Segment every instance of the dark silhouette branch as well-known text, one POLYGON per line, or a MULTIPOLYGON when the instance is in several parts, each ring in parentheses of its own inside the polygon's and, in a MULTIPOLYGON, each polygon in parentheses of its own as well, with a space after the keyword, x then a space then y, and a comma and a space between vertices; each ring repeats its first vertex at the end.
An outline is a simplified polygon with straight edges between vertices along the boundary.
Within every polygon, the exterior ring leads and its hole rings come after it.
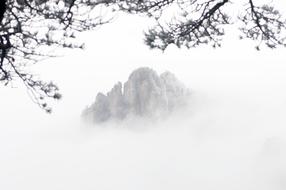
MULTIPOLYGON (((133 14, 140 14, 155 19, 156 23, 152 28, 145 32, 145 43, 151 48, 156 48, 164 50, 171 44, 175 44, 178 48, 184 46, 188 48, 205 44, 209 44, 215 47, 220 47, 222 39, 225 34, 225 26, 231 23, 229 12, 226 7, 231 4, 230 0, 95 0, 11 0, 0 0, 0 81, 6 85, 15 80, 20 79, 28 89, 34 102, 49 113, 51 108, 46 103, 46 98, 59 99, 60 95, 57 86, 52 83, 43 82, 25 69, 27 65, 36 63, 40 60, 56 56, 55 54, 48 53, 55 48, 84 48, 83 44, 79 44, 76 40, 76 35, 80 32, 92 29, 100 25, 110 22, 110 19, 105 19, 101 13, 102 8, 110 7, 113 11, 108 12, 121 11, 133 14), (169 20, 167 15, 169 10, 176 10, 175 16, 169 20)), ((242 23, 240 29, 242 33, 241 38, 248 38, 259 42, 256 48, 259 50, 261 45, 265 44, 268 48, 275 48, 279 46, 286 46, 286 21, 279 11, 269 5, 264 5, 258 6, 254 0, 248 0, 245 8, 242 9, 239 18, 242 23)))
POLYGON ((145 43, 152 48, 158 48, 164 51, 170 44, 174 44, 180 47, 184 45, 188 47, 194 47, 201 44, 205 44, 211 42, 214 47, 220 46, 220 36, 224 35, 224 31, 221 27, 221 25, 229 24, 229 20, 227 15, 221 12, 220 10, 225 4, 229 2, 228 0, 224 0, 220 2, 216 2, 211 0, 201 3, 196 2, 198 1, 193 1, 191 5, 195 8, 191 11, 184 11, 185 17, 195 12, 200 13, 200 16, 196 19, 189 18, 184 21, 180 21, 183 19, 173 19, 176 21, 167 25, 167 27, 162 26, 160 23, 155 27, 149 30, 145 35, 145 43))
POLYGON ((254 0, 249 0, 249 6, 246 10, 245 14, 238 18, 245 24, 240 29, 244 35, 240 38, 249 38, 253 40, 258 40, 259 44, 255 48, 260 51, 260 47, 263 42, 267 47, 271 48, 275 48, 278 46, 286 46, 285 40, 286 22, 282 18, 282 16, 278 10, 274 9, 274 7, 268 5, 256 6, 253 1, 254 0))
POLYGON ((102 15, 94 13, 94 10, 107 2, 103 1, 101 2, 90 0, 60 0, 56 1, 42 0, 0 0, 0 7, 0 81, 7 86, 11 81, 20 80, 26 87, 33 101, 43 109, 50 113, 52 108, 47 105, 48 99, 61 99, 58 87, 53 82, 45 82, 37 78, 31 73, 25 69, 27 65, 30 65, 44 59, 56 56, 56 54, 51 53, 54 48, 67 48, 71 49, 78 48, 83 48, 84 46, 76 41, 77 31, 82 31, 89 30, 110 21, 110 19, 103 19, 102 15))
POLYGON ((0 23, 1 23, 4 17, 4 15, 6 11, 6 0, 1 0, 0 3, 0 23))
MULTIPOLYGON (((221 46, 222 37, 225 33, 224 26, 230 24, 230 12, 223 8, 232 3, 228 0, 152 0, 121 0, 114 2, 119 4, 119 9, 132 14, 145 14, 156 19, 157 24, 145 33, 145 43, 151 48, 156 48, 164 50, 171 44, 174 44, 179 47, 183 46, 190 47, 195 47, 201 44, 210 44, 214 47, 221 46), (169 21, 165 20, 164 13, 169 7, 178 11, 177 15, 169 21)), ((242 18, 240 15, 239 19, 243 21, 243 25, 240 29, 243 33, 245 38, 249 38, 256 41, 259 41, 259 45, 255 48, 259 49, 260 44, 264 44, 270 48, 275 48, 279 46, 285 46, 286 26, 285 28, 286 21, 282 17, 279 11, 268 5, 257 6, 254 2, 254 0, 248 0, 246 8, 241 10, 242 18)))

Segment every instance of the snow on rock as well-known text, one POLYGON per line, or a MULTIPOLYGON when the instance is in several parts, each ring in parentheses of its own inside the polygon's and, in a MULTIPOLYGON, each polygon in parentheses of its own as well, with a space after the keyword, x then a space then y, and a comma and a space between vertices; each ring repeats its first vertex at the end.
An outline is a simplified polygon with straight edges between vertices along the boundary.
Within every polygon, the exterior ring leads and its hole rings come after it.
POLYGON ((132 72, 124 86, 122 92, 122 84, 119 82, 105 95, 101 93, 98 94, 94 103, 83 111, 82 115, 85 120, 95 122, 103 122, 111 119, 116 120, 121 120, 131 115, 142 117, 156 117, 165 115, 177 108, 185 104, 189 95, 189 91, 184 86, 175 76, 175 75, 169 72, 163 72, 160 76, 153 70, 149 68, 143 67, 132 72))

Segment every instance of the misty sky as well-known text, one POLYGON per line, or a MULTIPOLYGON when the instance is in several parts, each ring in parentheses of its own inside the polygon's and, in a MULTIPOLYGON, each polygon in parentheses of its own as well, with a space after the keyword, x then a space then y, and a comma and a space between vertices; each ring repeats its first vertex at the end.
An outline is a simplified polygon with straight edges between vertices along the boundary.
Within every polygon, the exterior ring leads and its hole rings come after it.
POLYGON ((93 189, 106 190, 157 189, 238 190, 286 190, 286 74, 286 49, 269 50, 264 48, 259 52, 254 49, 255 42, 237 40, 237 33, 233 30, 226 36, 222 48, 216 49, 206 46, 188 50, 170 46, 164 53, 157 50, 150 50, 143 43, 143 30, 148 28, 148 21, 142 17, 130 17, 122 15, 114 23, 103 26, 94 31, 85 33, 79 38, 86 43, 86 49, 82 51, 78 50, 68 51, 61 57, 44 61, 30 69, 44 79, 53 81, 58 84, 63 95, 63 100, 51 103, 54 109, 53 114, 48 115, 31 101, 24 87, 15 83, 12 88, 0 86, 1 97, 0 102, 0 189, 11 190, 51 190, 80 189, 89 190, 93 189), (93 102, 98 91, 106 92, 118 81, 124 82, 132 71, 141 66, 151 67, 159 73, 168 70, 175 74, 192 92, 190 104, 186 110, 179 111, 166 120, 153 123, 145 120, 115 124, 110 123, 104 127, 96 126, 91 130, 80 123, 81 111, 93 102))

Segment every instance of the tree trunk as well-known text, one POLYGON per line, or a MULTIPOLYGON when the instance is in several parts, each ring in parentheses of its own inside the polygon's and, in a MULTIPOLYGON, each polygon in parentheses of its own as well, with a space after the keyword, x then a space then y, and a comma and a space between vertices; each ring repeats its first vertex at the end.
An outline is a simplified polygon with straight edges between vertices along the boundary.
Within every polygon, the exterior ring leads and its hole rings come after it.
POLYGON ((4 15, 4 14, 6 10, 6 0, 1 0, 0 3, 0 24, 2 22, 4 15))

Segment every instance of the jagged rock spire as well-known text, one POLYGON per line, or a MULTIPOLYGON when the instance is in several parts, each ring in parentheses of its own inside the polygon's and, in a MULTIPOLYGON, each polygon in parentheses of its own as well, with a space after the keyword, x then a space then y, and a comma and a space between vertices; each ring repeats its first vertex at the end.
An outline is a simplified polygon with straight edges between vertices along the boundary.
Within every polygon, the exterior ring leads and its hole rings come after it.
POLYGON ((155 117, 167 114, 172 111, 177 107, 185 103, 189 92, 180 81, 178 81, 174 74, 167 72, 164 73, 159 76, 155 71, 149 68, 144 67, 135 70, 130 75, 127 82, 124 83, 124 87, 122 90, 122 83, 119 82, 105 95, 99 92, 94 103, 83 111, 83 117, 88 120, 94 122, 102 122, 111 119, 121 120, 130 115, 134 115, 142 117, 155 117))

